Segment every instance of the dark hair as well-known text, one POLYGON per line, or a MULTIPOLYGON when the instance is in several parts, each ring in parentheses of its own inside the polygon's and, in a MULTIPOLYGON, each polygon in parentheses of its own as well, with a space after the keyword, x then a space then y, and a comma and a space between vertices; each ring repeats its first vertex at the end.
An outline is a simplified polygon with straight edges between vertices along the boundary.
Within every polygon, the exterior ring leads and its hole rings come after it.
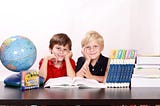
POLYGON ((51 49, 55 46, 54 45, 58 44, 59 45, 63 45, 64 46, 68 44, 69 46, 70 51, 71 50, 72 44, 71 40, 68 36, 67 34, 62 33, 58 33, 54 35, 53 35, 51 39, 50 40, 49 48, 51 49))

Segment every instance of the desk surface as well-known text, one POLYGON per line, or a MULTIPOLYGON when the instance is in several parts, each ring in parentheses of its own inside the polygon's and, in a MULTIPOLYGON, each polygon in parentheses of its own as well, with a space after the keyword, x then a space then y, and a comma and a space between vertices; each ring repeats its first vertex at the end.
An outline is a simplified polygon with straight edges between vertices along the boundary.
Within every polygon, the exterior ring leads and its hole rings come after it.
POLYGON ((21 91, 20 88, 7 87, 6 88, 2 82, 0 84, 0 104, 10 104, 15 105, 34 104, 41 104, 60 105, 98 105, 117 104, 160 104, 160 88, 107 88, 103 89, 97 88, 84 89, 74 88, 43 88, 21 91))

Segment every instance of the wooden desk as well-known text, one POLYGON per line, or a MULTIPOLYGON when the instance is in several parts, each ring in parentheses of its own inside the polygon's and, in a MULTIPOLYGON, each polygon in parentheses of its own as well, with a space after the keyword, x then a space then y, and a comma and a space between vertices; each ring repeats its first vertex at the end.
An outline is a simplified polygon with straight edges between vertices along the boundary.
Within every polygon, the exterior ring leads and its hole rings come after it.
POLYGON ((150 105, 160 104, 160 88, 130 88, 132 89, 126 88, 113 88, 99 89, 95 88, 91 89, 68 88, 44 88, 28 90, 23 92, 19 88, 15 88, 5 87, 3 83, 1 81, 0 86, 0 104, 2 105, 6 104, 19 105, 26 105, 35 104, 40 105, 44 104, 55 105, 96 105, 111 105, 130 104, 152 104, 150 105))

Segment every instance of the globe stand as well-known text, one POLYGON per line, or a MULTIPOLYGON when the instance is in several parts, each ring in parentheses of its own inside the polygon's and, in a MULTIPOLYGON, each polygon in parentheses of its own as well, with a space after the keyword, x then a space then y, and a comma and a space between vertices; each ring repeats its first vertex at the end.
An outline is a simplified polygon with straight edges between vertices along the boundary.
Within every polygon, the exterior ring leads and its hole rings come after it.
POLYGON ((6 86, 19 87, 21 86, 21 74, 19 72, 18 74, 14 74, 7 77, 4 81, 4 83, 6 86))
MULTIPOLYGON (((21 72, 17 73, 19 74, 14 74, 9 76, 4 80, 4 84, 7 86, 14 87, 21 87, 21 72)), ((39 79, 39 83, 41 87, 44 83, 44 78, 40 76, 39 79)))

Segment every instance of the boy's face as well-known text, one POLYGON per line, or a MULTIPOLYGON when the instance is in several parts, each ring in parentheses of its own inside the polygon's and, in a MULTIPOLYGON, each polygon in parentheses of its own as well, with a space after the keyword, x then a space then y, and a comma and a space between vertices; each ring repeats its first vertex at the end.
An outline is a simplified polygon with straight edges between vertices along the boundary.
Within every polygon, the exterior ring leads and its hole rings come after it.
POLYGON ((52 50, 51 49, 51 53, 52 53, 57 57, 57 61, 63 61, 65 57, 69 52, 70 51, 69 46, 67 43, 65 46, 56 44, 56 46, 55 44, 52 50))
POLYGON ((86 52, 89 56, 91 59, 97 59, 101 53, 102 49, 102 47, 98 44, 96 40, 90 42, 85 46, 86 52))

